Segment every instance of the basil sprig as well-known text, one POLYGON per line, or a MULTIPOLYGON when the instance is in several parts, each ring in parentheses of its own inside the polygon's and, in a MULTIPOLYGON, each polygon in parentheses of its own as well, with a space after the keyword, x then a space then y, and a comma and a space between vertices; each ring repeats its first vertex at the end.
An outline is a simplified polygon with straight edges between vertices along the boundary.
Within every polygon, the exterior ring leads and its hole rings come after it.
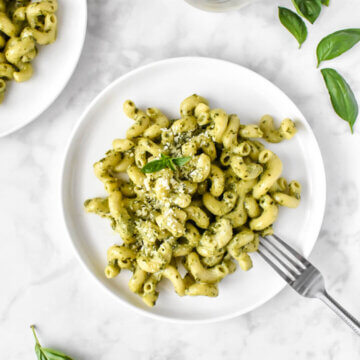
POLYGON ((298 41, 299 45, 299 49, 305 40, 306 40, 307 36, 307 29, 305 24, 301 17, 292 11, 286 8, 279 6, 279 17, 280 21, 285 27, 285 28, 289 30, 291 34, 293 34, 295 38, 298 41))
POLYGON ((294 6, 299 14, 305 18, 312 24, 314 23, 320 14, 322 6, 322 4, 321 0, 292 0, 294 6))
POLYGON ((34 325, 31 326, 36 343, 35 346, 35 352, 37 356, 38 360, 73 360, 72 358, 59 351, 53 349, 47 348, 43 348, 39 342, 39 341, 36 334, 34 325))
POLYGON ((358 104, 354 95, 354 94, 349 85, 344 79, 336 70, 330 68, 326 68, 321 70, 323 77, 329 93, 332 105, 335 111, 341 118, 349 123, 352 134, 353 132, 353 127, 357 118, 358 114, 358 104))
POLYGON ((354 29, 346 29, 335 32, 327 36, 320 41, 317 47, 316 54, 317 52, 318 67, 322 61, 333 59, 339 56, 350 49, 357 44, 360 40, 360 31, 359 27, 354 29))
POLYGON ((185 165, 191 158, 192 157, 184 157, 172 158, 166 155, 162 154, 161 153, 160 159, 152 161, 146 164, 141 170, 144 173, 152 173, 157 172, 165 168, 169 168, 174 171, 176 170, 176 166, 180 167, 181 166, 185 165))

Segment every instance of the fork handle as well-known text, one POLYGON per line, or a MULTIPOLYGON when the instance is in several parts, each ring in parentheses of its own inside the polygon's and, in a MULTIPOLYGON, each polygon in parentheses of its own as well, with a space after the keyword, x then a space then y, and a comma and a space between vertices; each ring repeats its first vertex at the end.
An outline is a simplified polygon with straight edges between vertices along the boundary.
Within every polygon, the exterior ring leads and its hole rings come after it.
POLYGON ((335 300, 325 291, 324 292, 319 294, 318 297, 321 300, 331 309, 349 326, 350 326, 355 333, 360 336, 360 322, 354 317, 346 310, 335 300))

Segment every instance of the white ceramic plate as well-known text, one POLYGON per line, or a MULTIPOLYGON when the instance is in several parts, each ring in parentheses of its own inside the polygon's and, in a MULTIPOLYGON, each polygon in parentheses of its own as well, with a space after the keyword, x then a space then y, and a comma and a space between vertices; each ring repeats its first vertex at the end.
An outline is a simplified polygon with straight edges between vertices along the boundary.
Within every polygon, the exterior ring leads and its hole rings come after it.
POLYGON ((0 106, 0 137, 5 136, 23 127, 38 117, 42 112, 46 110, 59 95, 69 80, 76 66, 80 56, 84 41, 86 32, 87 14, 87 5, 86 0, 59 0, 59 8, 56 14, 58 19, 58 34, 56 42, 50 45, 44 46, 38 46, 39 53, 32 63, 34 68, 34 75, 29 81, 21 83, 9 82, 4 101, 0 106))
POLYGON ((307 122, 299 110, 287 96, 271 83, 257 74, 241 66, 216 59, 190 57, 170 59, 151 64, 128 73, 111 84, 93 101, 80 120, 71 138, 64 162, 62 178, 62 206, 66 227, 76 251, 90 273, 107 289, 123 303, 150 317, 178 321, 207 322, 230 318, 247 312, 259 306, 277 294, 285 285, 282 279, 256 254, 252 255, 254 266, 247 274, 240 270, 225 278, 219 285, 219 294, 218 298, 194 297, 178 297, 174 292, 170 283, 164 280, 160 285, 160 295, 155 308, 147 308, 138 296, 131 293, 126 286, 131 273, 124 271, 116 279, 107 280, 104 275, 107 248, 114 243, 119 243, 119 236, 112 231, 108 221, 92 214, 84 214, 83 201, 90 197, 106 195, 102 184, 94 177, 92 165, 109 149, 114 138, 123 137, 131 122, 122 112, 122 103, 127 99, 132 99, 141 109, 153 106, 160 108, 171 118, 178 117, 179 105, 184 98, 194 93, 200 94, 208 99, 212 107, 222 107, 229 113, 237 113, 244 123, 256 123, 265 112, 274 115, 277 120, 288 116, 296 121, 298 133, 294 139, 280 144, 269 144, 270 148, 276 152, 284 162, 284 176, 290 180, 298 179, 304 187, 301 205, 296 209, 281 208, 280 215, 275 227, 275 231, 304 254, 309 255, 317 238, 322 221, 325 202, 325 177, 321 155, 315 138, 307 122))

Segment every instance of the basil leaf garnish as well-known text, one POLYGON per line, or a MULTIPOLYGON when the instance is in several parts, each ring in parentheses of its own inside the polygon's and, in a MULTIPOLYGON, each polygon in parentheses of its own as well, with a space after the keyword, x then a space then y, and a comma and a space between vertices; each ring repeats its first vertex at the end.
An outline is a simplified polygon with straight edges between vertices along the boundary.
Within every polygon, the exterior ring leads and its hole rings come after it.
POLYGON ((307 28, 303 20, 294 12, 288 9, 283 7, 279 7, 279 17, 280 21, 285 28, 295 37, 299 44, 299 49, 305 40, 306 40, 307 36, 307 28))
POLYGON ((326 6, 329 6, 329 0, 321 0, 321 3, 326 6))
POLYGON ((352 134, 353 132, 353 125, 354 125, 358 115, 358 104, 354 95, 354 94, 349 85, 344 79, 336 70, 330 68, 326 68, 321 70, 322 74, 330 96, 331 102, 335 111, 341 118, 349 123, 352 134))
POLYGON ((180 166, 178 167, 185 165, 189 160, 190 162, 191 157, 182 157, 180 158, 176 158, 172 159, 173 163, 177 166, 180 166))
POLYGON ((167 161, 163 159, 158 159, 160 160, 155 160, 147 163, 141 170, 144 173, 150 173, 157 172, 167 167, 167 161))
POLYGON ((350 49, 360 41, 360 29, 355 28, 353 29, 346 29, 335 32, 327 36, 320 41, 318 45, 316 51, 317 53, 318 67, 322 61, 329 60, 335 58, 339 56, 350 49))
POLYGON ((55 350, 53 349, 46 348, 42 348, 42 350, 43 354, 47 357, 44 359, 53 360, 71 360, 73 359, 69 357, 63 353, 55 350))
POLYGON ((320 14, 322 5, 321 0, 292 0, 293 3, 298 13, 305 18, 312 24, 313 24, 320 14))
POLYGON ((43 348, 39 342, 39 341, 36 334, 34 325, 31 326, 36 343, 35 346, 35 352, 37 356, 38 360, 73 360, 72 358, 61 352, 53 349, 47 348, 43 348))
POLYGON ((168 159, 167 162, 167 168, 168 166, 171 170, 175 171, 176 169, 175 165, 173 161, 173 159, 168 159))
POLYGON ((161 154, 159 160, 155 160, 148 163, 140 170, 144 173, 151 173, 159 171, 165 168, 170 168, 171 170, 176 171, 176 166, 180 167, 187 163, 191 158, 192 157, 187 157, 171 158, 166 155, 162 154, 161 154))

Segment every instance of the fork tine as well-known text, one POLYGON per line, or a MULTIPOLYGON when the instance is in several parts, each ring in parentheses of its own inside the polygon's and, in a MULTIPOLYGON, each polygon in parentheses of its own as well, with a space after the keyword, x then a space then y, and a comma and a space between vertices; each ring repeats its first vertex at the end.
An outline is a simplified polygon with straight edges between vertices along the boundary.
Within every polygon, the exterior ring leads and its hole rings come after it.
POLYGON ((258 249, 257 251, 260 256, 279 274, 289 285, 293 284, 294 280, 292 279, 287 275, 277 266, 267 257, 261 249, 258 249))
POLYGON ((269 235, 268 237, 263 237, 261 238, 264 243, 265 240, 267 245, 268 244, 270 245, 280 253, 288 262, 294 266, 299 273, 299 274, 304 270, 306 269, 306 266, 303 264, 296 261, 295 261, 291 258, 272 241, 270 241, 269 235))
POLYGON ((309 261, 287 244, 281 239, 276 235, 274 234, 269 236, 273 238, 277 241, 277 242, 284 246, 291 254, 295 256, 295 257, 300 263, 306 267, 310 266, 311 265, 309 261))
POLYGON ((283 255, 282 251, 278 256, 271 248, 270 250, 266 243, 262 243, 262 247, 281 265, 283 269, 290 273, 294 280, 300 275, 300 272, 296 273, 290 266, 283 261, 279 255, 283 255))

